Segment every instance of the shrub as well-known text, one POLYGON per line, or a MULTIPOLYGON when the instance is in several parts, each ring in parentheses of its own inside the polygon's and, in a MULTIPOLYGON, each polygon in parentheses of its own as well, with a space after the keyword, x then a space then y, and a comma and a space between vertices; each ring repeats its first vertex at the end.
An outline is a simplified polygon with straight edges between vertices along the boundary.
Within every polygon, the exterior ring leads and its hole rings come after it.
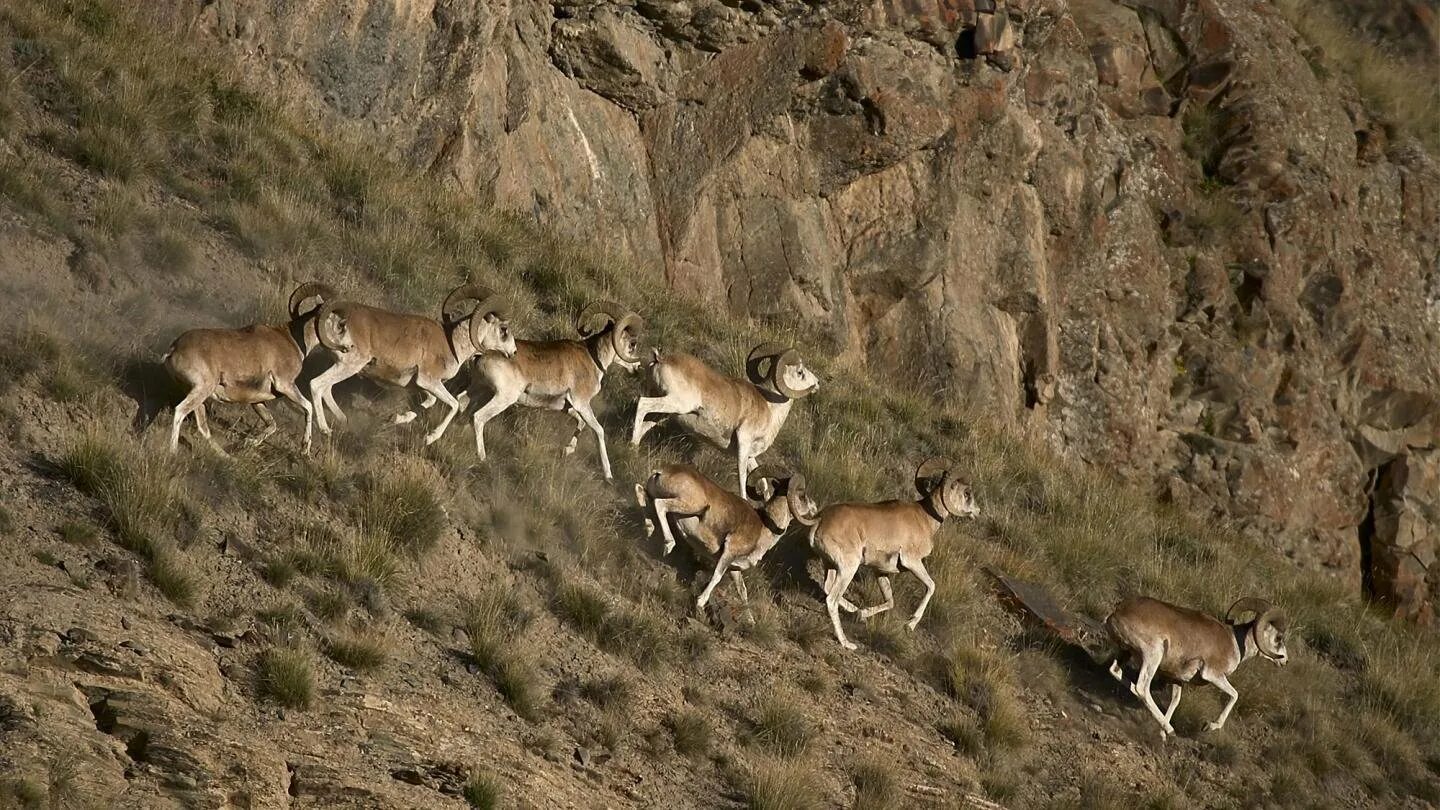
POLYGON ((877 755, 860 758, 851 768, 850 776, 856 790, 855 810, 881 810, 895 806, 897 794, 899 789, 898 776, 893 762, 877 755))
POLYGON ((472 656, 476 664, 491 681, 504 699, 522 718, 533 721, 539 717, 541 695, 538 672, 517 643, 530 621, 530 616, 514 595, 498 586, 492 586, 461 605, 462 622, 469 636, 472 656))
POLYGON ((736 787, 742 793, 746 806, 754 810, 818 810, 823 807, 824 790, 818 777, 810 766, 799 762, 781 759, 760 758, 751 762, 748 769, 736 775, 736 787))
POLYGON ((462 789, 462 796, 471 807, 481 810, 493 810, 501 806, 503 795, 503 785, 495 774, 482 771, 477 771, 470 776, 462 789))
POLYGON ((694 759, 708 754, 712 745, 713 730, 710 722, 703 712, 693 709, 682 709, 672 714, 667 720, 667 725, 671 733, 675 750, 680 755, 694 759))
POLYGON ((262 654, 259 665, 259 691, 261 696, 288 708, 307 709, 311 706, 315 693, 313 658, 309 652, 296 648, 274 647, 262 654))
POLYGON ((750 739, 758 745, 775 754, 785 757, 794 757, 804 752, 813 738, 815 732, 802 707, 782 694, 769 694, 761 697, 750 718, 750 739))
POLYGON ((378 669, 389 660, 393 644, 389 635, 386 631, 363 625, 349 625, 331 633, 326 640, 325 651, 327 656, 338 663, 360 671, 368 671, 378 669))

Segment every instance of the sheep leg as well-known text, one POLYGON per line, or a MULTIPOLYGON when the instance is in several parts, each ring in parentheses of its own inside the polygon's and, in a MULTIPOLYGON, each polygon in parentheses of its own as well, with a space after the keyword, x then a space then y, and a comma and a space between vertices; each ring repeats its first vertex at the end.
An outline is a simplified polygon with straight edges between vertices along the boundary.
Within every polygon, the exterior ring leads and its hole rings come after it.
MULTIPOLYGON (((826 581, 824 587, 824 592, 828 594, 829 590, 833 585, 834 580, 837 575, 836 569, 831 568, 827 568, 826 573, 826 581)), ((855 613, 859 610, 855 605, 848 600, 842 597, 839 603, 839 608, 848 613, 855 613)))
POLYGON ((301 393, 292 381, 280 382, 276 381, 275 390, 287 400, 301 409, 305 417, 305 428, 303 450, 303 454, 308 455, 311 450, 314 416, 311 403, 301 393))
POLYGON ((737 459, 739 483, 739 492, 742 498, 748 498, 747 482, 749 469, 753 469, 750 443, 744 439, 737 433, 735 440, 737 451, 737 459))
POLYGON ((859 611, 859 619, 864 620, 876 615, 894 608, 894 601, 890 577, 886 575, 879 575, 878 579, 884 599, 882 603, 874 606, 865 608, 859 611))
POLYGON ((917 577, 926 586, 926 591, 910 620, 905 624, 908 630, 914 630, 923 616, 936 590, 936 585, 926 569, 921 559, 908 559, 902 555, 900 559, 901 565, 917 577))
POLYGON ((698 598, 696 604, 696 611, 703 611, 713 592, 730 565, 732 558, 726 551, 721 551, 711 578, 706 587, 698 598))
POLYGON ((656 498, 652 502, 664 541, 662 554, 667 555, 674 549, 675 542, 668 517, 668 499, 656 498))
POLYGON ((1181 684, 1177 682, 1172 684, 1171 689, 1171 696, 1169 704, 1166 709, 1163 717, 1168 724, 1171 720, 1181 698, 1182 688, 1181 684))
POLYGON ((604 430, 592 410, 588 401, 583 402, 567 397, 569 404, 595 435, 600 455, 603 474, 606 481, 613 480, 612 472, 607 450, 604 430))
POLYGON ((667 395, 660 397, 640 397, 637 401, 632 431, 631 444, 638 447, 643 437, 659 422, 647 422, 645 418, 654 413, 674 413, 673 406, 667 395))
POLYGON ((561 454, 567 456, 573 454, 578 445, 579 437, 586 427, 585 422, 575 410, 567 406, 566 411, 575 419, 576 425, 571 437, 567 444, 561 454))
POLYGON ((417 376, 417 384, 424 390, 446 405, 448 410, 440 423, 425 438, 424 445, 431 445, 440 438, 458 413, 460 409, 459 401, 446 389, 443 381, 437 380, 422 380, 417 376))
MULTIPOLYGON (((417 411, 413 407, 410 409, 392 416, 390 422, 395 425, 400 425, 407 424, 418 417, 417 411)), ((432 407, 438 401, 436 397, 427 390, 421 400, 418 404, 419 408, 427 410, 432 407)))
POLYGON ((204 403, 202 402, 195 408, 195 418, 197 426, 203 438, 207 441, 217 454, 228 457, 228 453, 213 438, 210 431, 208 423, 208 419, 204 403))
POLYGON ((1207 725, 1207 729, 1211 731, 1217 731, 1223 728, 1231 712, 1238 701, 1238 693, 1230 683, 1225 675, 1218 675, 1212 676, 1202 672, 1202 677, 1209 683, 1213 684, 1228 696, 1229 700, 1216 720, 1207 725))
POLYGON ((334 385, 355 375, 364 365, 354 365, 340 362, 320 374, 310 382, 311 399, 314 407, 317 426, 322 434, 329 436, 332 432, 326 418, 324 407, 328 404, 335 414, 338 422, 345 422, 345 417, 334 401, 331 391, 334 385))
POLYGON ((180 431, 185 418, 195 411, 210 395, 210 390, 195 387, 189 393, 175 408, 173 416, 170 443, 170 449, 172 453, 177 451, 180 431))
POLYGON ((858 647, 846 638, 839 617, 839 611, 840 603, 858 568, 858 560, 852 564, 842 564, 833 579, 827 575, 826 606, 838 641, 845 649, 854 650, 858 647))
POLYGON ((1143 651, 1143 661, 1135 683, 1132 687, 1132 691, 1142 702, 1161 726, 1163 735, 1174 735, 1174 729, 1156 704, 1151 693, 1151 686, 1153 678, 1160 664, 1164 654, 1162 649, 1151 648, 1143 651))
POLYGON ((476 440, 476 447, 479 460, 485 461, 487 456, 483 434, 484 426, 493 418, 506 410, 518 400, 521 390, 505 391, 497 389, 489 401, 476 410, 472 418, 472 422, 476 440))
POLYGON ((269 412, 264 403, 252 403, 252 408, 262 420, 264 427, 258 435, 247 440, 246 445, 250 447, 255 447, 261 444, 277 431, 277 426, 274 418, 269 412))
POLYGON ((1108 671, 1114 679, 1122 683, 1124 682, 1124 673, 1118 657, 1112 661, 1108 671))

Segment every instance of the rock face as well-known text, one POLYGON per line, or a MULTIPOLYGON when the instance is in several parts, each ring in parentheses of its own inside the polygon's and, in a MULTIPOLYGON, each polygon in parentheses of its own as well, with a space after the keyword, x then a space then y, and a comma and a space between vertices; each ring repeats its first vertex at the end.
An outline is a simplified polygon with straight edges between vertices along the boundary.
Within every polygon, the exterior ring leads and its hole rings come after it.
POLYGON ((1404 615, 1428 620, 1440 591, 1437 437, 1440 433, 1440 173, 1433 158, 1368 116, 1358 95, 1268 4, 1227 0, 878 0, 832 3, 791 0, 381 0, 287 4, 240 0, 173 3, 184 23, 226 41, 250 71, 309 113, 376 132, 398 158, 494 203, 623 255, 667 285, 752 317, 804 320, 829 332, 837 350, 937 392, 981 403, 1092 462, 1155 485, 1183 506, 1230 517, 1307 564, 1330 566, 1404 615))

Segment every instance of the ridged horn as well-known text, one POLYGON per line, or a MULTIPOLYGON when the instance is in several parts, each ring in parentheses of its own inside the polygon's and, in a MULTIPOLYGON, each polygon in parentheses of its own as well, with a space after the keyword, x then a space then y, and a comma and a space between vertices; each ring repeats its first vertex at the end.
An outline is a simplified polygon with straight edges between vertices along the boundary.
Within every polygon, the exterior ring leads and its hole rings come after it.
POLYGON ((772 342, 765 342, 753 347, 746 359, 746 375, 754 385, 763 385, 770 381, 771 373, 779 356, 791 349, 787 346, 772 342), (771 361, 769 367, 762 369, 766 360, 771 361))
POLYGON ((442 303, 440 321, 447 326, 456 322, 459 318, 452 318, 450 313, 453 305, 461 301, 472 300, 483 302, 494 297, 494 292, 490 288, 475 284, 463 284, 454 288, 446 297, 442 303))
POLYGON ((335 304, 328 301, 321 305, 315 316, 317 337, 322 345, 335 352, 343 352, 347 350, 343 342, 343 337, 333 325, 329 316, 335 314, 335 304))
POLYGON ((626 332, 631 332, 638 338, 644 326, 644 319, 635 312, 628 312, 617 320, 611 334, 611 342, 617 356, 627 363, 634 363, 640 361, 640 355, 638 351, 634 353, 629 352, 623 336, 626 332))
POLYGON ((790 476, 790 471, 773 465, 760 465, 754 470, 749 472, 747 476, 747 491, 746 496, 753 501, 757 501, 761 498, 754 487, 762 480, 770 480, 774 486, 778 487, 780 483, 790 476))
POLYGON ((786 485, 787 489, 786 497, 793 519, 803 525, 812 527, 817 521, 818 517, 816 513, 805 511, 805 503, 807 499, 807 486, 804 476, 797 472, 791 476, 786 485))
MULTIPOLYGON (((1288 624, 1288 619, 1284 612, 1268 601, 1257 597, 1243 597, 1235 602, 1226 612, 1226 621, 1236 625, 1236 617, 1251 613, 1255 614, 1256 630, 1268 624, 1273 626, 1280 632, 1284 632, 1288 624)), ((1269 657, 1276 657, 1280 655, 1280 651, 1270 646, 1264 634, 1258 632, 1254 634, 1258 648, 1269 657)))
POLYGON ((575 324, 577 331, 584 337, 588 337, 598 333, 623 318, 625 314, 625 309, 614 301, 598 300, 586 305, 577 317, 575 324))
POLYGON ((933 456, 922 462, 915 471, 914 481, 917 492, 922 496, 926 496, 933 492, 936 486, 940 485, 953 466, 951 462, 943 457, 933 456))
POLYGON ((509 317, 506 304, 500 296, 492 295, 479 301, 473 311, 469 323, 470 335, 473 348, 478 353, 482 351, 483 329, 488 317, 492 315, 500 321, 506 321, 509 317))
POLYGON ((1257 617, 1262 616, 1273 607, 1269 601, 1256 597, 1243 597, 1234 602, 1224 615, 1227 622, 1236 623, 1236 617, 1248 613, 1254 613, 1257 617))
POLYGON ((288 307, 292 319, 315 313, 325 301, 335 298, 335 292, 330 286, 317 282, 307 282, 298 285, 289 298, 288 307), (320 297, 320 303, 314 308, 305 313, 301 313, 299 308, 307 299, 320 297))
POLYGON ((789 368, 803 364, 799 354, 792 347, 779 354, 772 365, 770 377, 775 390, 790 399, 798 399, 811 393, 814 389, 795 389, 788 386, 784 380, 785 373, 789 368))

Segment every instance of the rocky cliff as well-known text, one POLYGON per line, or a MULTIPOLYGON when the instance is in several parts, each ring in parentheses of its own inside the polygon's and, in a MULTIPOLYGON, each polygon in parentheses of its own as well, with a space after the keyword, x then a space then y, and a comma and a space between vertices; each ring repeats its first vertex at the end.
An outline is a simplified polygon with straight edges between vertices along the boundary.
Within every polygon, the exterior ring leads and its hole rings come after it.
POLYGON ((1269 3, 1250 0, 874 0, 870 2, 591 0, 437 0, 291 3, 232 0, 177 3, 182 20, 228 44, 257 79, 320 119, 372 130, 408 164, 541 223, 604 246, 677 289, 749 316, 824 324, 837 350, 942 396, 981 402, 1090 462, 1153 485, 1178 504, 1232 518, 1308 565, 1327 566, 1407 616, 1429 620, 1439 593, 1440 493, 1440 274, 1436 274, 1440 176, 1433 155, 1372 117, 1352 86, 1269 3))

